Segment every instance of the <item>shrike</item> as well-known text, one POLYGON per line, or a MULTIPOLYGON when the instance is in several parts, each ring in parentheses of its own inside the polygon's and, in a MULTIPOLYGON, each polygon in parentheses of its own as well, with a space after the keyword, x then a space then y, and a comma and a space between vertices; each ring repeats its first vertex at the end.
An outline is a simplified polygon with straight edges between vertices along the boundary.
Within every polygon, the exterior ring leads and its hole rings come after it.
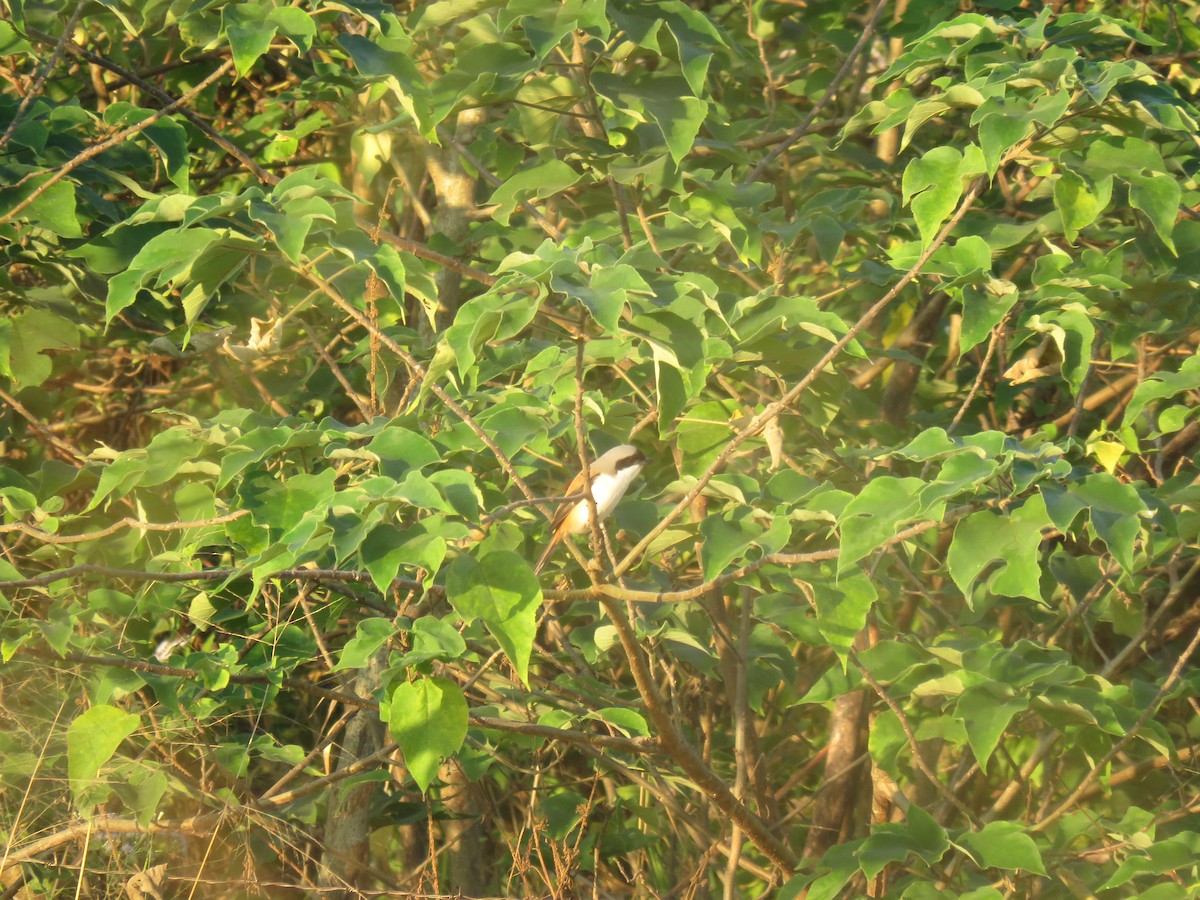
MULTIPOLYGON (((601 521, 610 515, 634 479, 647 463, 647 458, 639 449, 631 445, 620 445, 607 451, 593 462, 589 471, 592 493, 598 515, 601 521)), ((557 511, 553 521, 553 534, 535 567, 535 573, 540 573, 558 544, 567 536, 586 532, 590 527, 590 509, 586 498, 564 502, 557 511)), ((574 477, 565 492, 565 497, 584 492, 586 486, 582 471, 574 477)))

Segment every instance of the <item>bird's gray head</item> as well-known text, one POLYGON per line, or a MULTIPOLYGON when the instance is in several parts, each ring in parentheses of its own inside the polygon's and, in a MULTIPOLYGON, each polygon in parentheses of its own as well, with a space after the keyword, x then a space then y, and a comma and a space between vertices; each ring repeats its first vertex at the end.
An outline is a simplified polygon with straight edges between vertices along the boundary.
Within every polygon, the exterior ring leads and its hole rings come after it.
POLYGON ((611 470, 615 473, 631 467, 642 468, 647 462, 647 458, 640 449, 632 445, 620 445, 607 451, 596 460, 593 467, 602 469, 611 466, 611 470))

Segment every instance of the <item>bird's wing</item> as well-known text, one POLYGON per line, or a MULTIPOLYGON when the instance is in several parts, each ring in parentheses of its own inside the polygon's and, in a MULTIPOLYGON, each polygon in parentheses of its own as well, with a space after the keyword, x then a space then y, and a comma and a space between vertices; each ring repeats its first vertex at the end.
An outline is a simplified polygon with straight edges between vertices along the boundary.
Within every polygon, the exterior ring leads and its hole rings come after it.
MULTIPOLYGON (((563 523, 579 501, 575 499, 561 503, 556 511, 552 524, 552 529, 557 530, 563 523)), ((582 472, 576 474, 565 490, 563 496, 569 497, 583 492, 585 486, 582 472)), ((591 477, 595 477, 594 471, 591 477)))

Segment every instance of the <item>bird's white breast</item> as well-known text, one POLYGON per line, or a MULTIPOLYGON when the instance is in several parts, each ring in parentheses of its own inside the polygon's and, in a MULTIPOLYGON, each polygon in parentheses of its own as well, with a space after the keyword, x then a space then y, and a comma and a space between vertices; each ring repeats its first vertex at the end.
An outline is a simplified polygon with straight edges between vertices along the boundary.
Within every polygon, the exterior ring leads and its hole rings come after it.
MULTIPOLYGON (((592 494, 601 520, 609 516, 643 466, 631 465, 613 474, 602 474, 593 476, 591 482, 592 494)), ((578 534, 586 530, 589 524, 589 509, 587 501, 584 499, 577 502, 566 518, 567 533, 578 534)))

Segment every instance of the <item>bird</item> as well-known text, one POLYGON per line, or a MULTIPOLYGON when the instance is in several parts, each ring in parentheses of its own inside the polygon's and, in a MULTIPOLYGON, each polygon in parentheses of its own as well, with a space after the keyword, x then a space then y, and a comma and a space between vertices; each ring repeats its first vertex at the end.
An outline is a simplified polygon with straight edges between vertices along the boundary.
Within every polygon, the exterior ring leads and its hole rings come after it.
MULTIPOLYGON (((605 452, 592 463, 589 470, 592 494, 598 515, 601 521, 611 514, 632 482, 648 461, 641 450, 631 445, 619 445, 605 452)), ((589 501, 585 498, 565 501, 558 509, 552 523, 553 533, 534 570, 535 574, 540 574, 557 545, 568 535, 584 533, 590 526, 589 501)), ((569 497, 583 492, 586 486, 582 471, 571 481, 564 494, 569 497)))

